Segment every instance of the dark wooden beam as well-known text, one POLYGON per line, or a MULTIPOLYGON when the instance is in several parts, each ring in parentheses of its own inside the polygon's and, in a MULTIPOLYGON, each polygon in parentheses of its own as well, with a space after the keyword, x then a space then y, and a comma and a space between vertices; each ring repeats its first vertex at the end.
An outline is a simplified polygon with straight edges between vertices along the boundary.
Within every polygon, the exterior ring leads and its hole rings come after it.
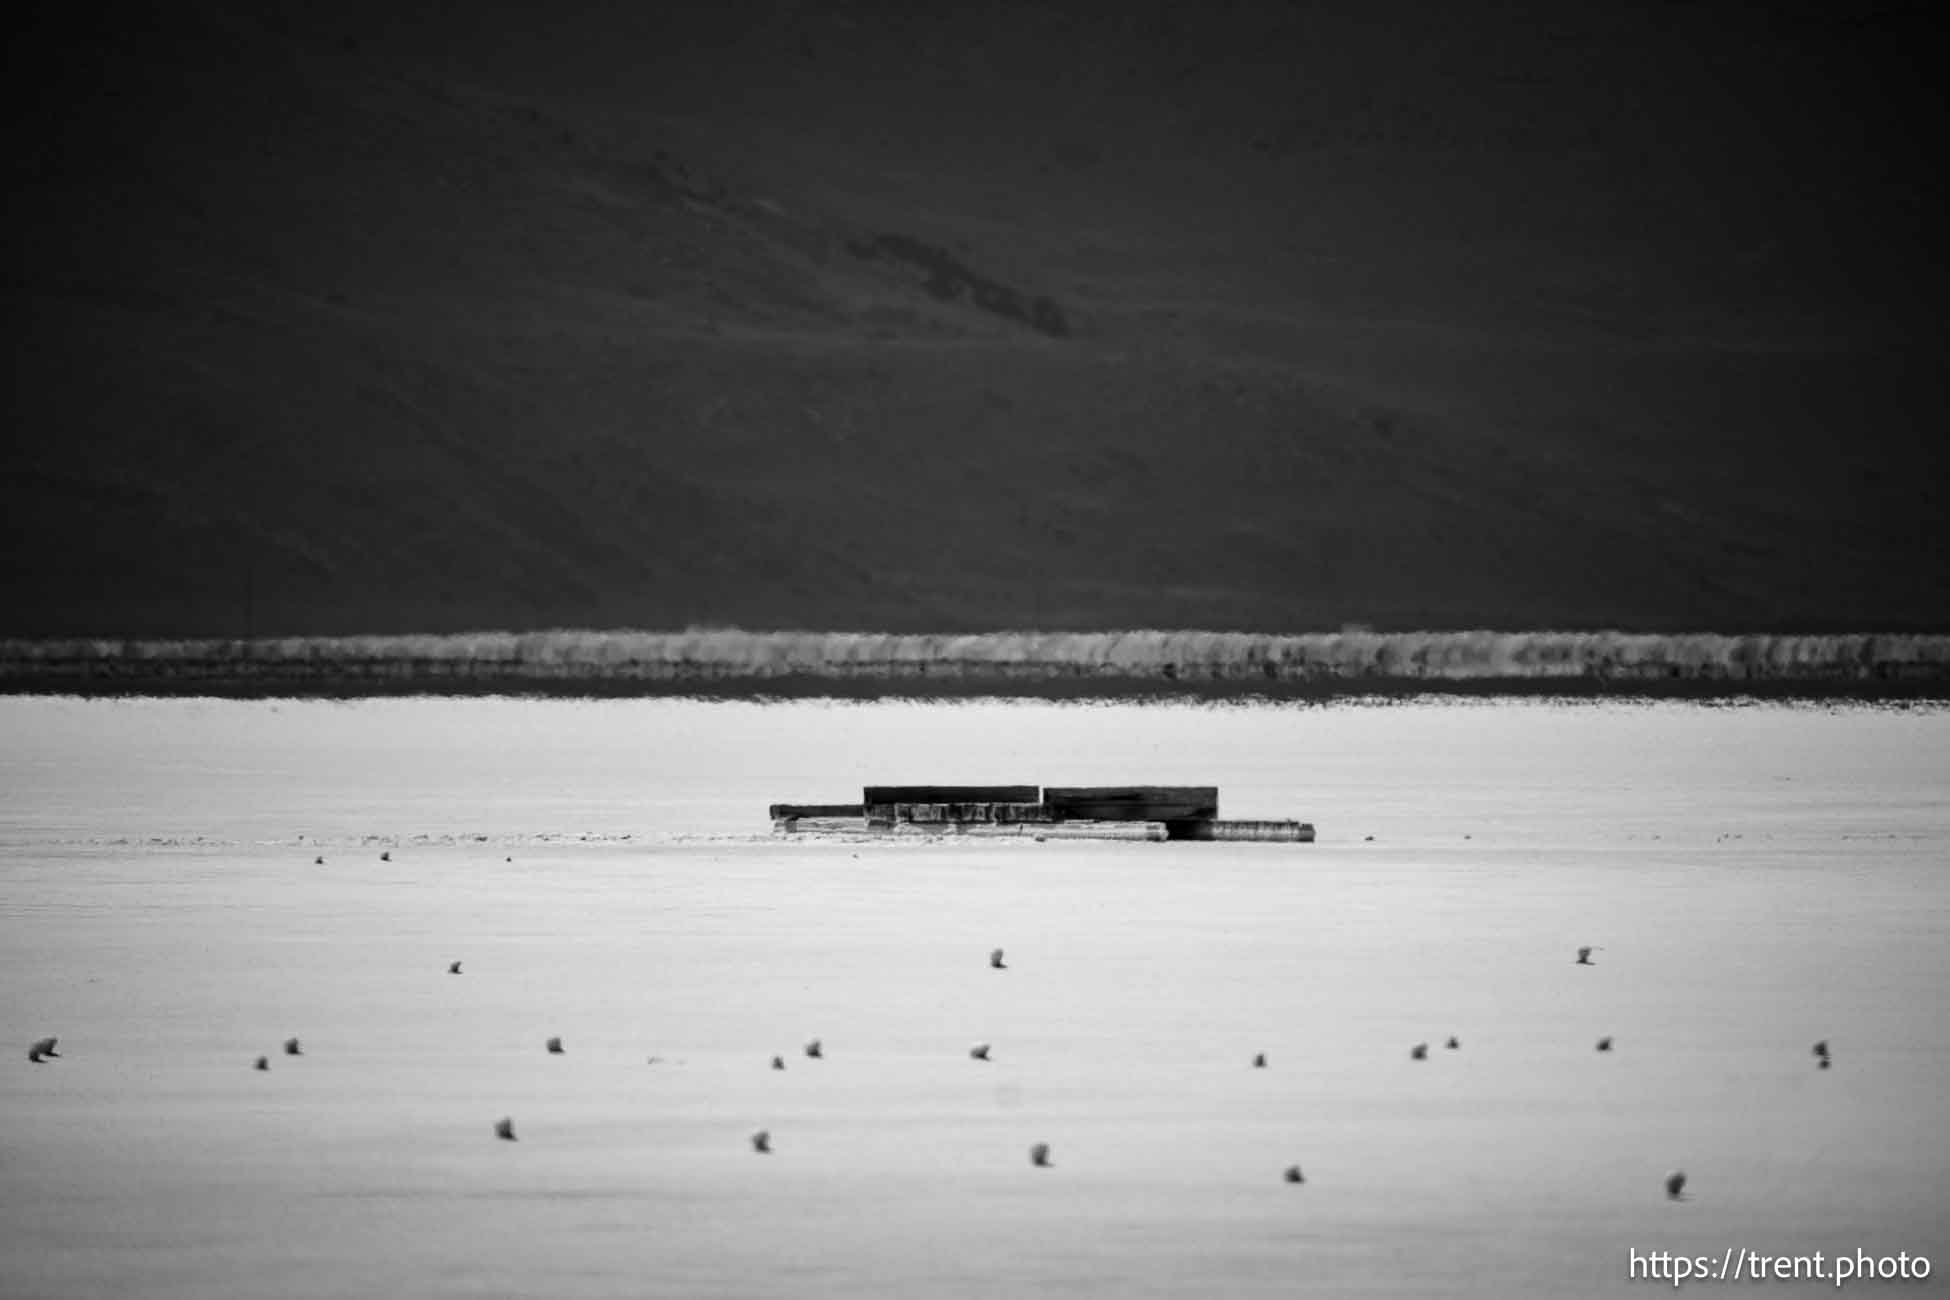
POLYGON ((1012 785, 1008 786, 882 786, 865 788, 863 802, 867 805, 981 803, 1036 803, 1039 798, 1039 788, 1034 785, 1012 785))
POLYGON ((803 805, 782 803, 770 805, 769 815, 772 819, 787 818, 857 818, 865 816, 865 806, 860 804, 819 804, 803 805))
POLYGON ((1064 820, 1107 820, 1172 821, 1211 820, 1218 816, 1218 789, 1213 787, 1051 787, 1044 791, 1044 801, 1064 820))

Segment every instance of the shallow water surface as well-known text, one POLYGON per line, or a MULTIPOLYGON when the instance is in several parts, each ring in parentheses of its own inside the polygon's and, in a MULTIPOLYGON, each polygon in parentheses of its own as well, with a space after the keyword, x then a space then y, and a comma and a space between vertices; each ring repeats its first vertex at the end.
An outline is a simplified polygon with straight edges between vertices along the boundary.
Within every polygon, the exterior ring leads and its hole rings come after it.
POLYGON ((1604 1294, 1632 1292, 1627 1251, 1926 1254, 1950 1267, 1950 1025, 1938 1002, 1950 979, 1950 714, 1940 710, 1488 702, 1256 707, 395 700, 346 703, 0 699, 0 1023, 19 1049, 0 1071, 0 1240, 9 1295, 299 1296, 1604 1294), (1316 844, 826 843, 772 837, 768 802, 853 800, 864 783, 1219 784, 1225 816, 1310 819, 1316 844), (25 1045, 58 1033, 63 1059, 32 1066, 25 1045), (1689 1199, 1669 1203, 1662 1180, 1684 1168, 1689 1199), (1809 1045, 1828 1039, 1836 1065, 1818 1071, 1809 1045))

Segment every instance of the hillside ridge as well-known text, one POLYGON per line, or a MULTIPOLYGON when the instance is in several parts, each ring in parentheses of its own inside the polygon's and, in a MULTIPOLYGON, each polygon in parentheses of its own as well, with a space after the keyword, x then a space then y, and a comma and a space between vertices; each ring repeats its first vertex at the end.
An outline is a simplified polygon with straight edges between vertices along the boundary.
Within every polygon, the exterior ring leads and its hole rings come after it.
POLYGON ((141 27, 43 10, 32 44, 72 74, 22 106, 7 293, 18 339, 1 525, 6 635, 245 636, 709 624, 916 632, 1185 625, 1289 633, 1342 626, 1940 630, 1950 601, 1934 411, 1939 397, 1918 169, 1897 129, 1916 108, 1898 8, 1856 27, 1803 19, 1727 33, 1613 10, 1585 21, 1519 4, 1472 24, 1404 8, 1221 6, 1197 24, 1168 7, 1000 6, 932 18, 878 4, 729 5, 705 14, 571 2, 540 26, 526 10, 256 8, 204 0, 141 27))

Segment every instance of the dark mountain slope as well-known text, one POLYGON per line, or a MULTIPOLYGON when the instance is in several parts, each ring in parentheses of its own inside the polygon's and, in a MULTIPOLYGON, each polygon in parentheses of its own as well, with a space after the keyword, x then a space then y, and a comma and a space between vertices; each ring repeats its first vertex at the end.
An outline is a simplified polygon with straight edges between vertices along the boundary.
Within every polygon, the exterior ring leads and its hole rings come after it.
POLYGON ((907 7, 808 3, 716 8, 566 5, 534 10, 190 7, 138 29, 45 21, 23 45, 63 72, 16 113, 8 295, 16 341, 1 557, 8 633, 257 633, 712 622, 811 627, 1384 626, 1941 626, 1950 591, 1942 536, 1928 174, 1910 140, 1928 103, 1905 65, 1900 13, 1870 27, 1791 19, 1725 33, 1676 8, 1572 20, 1552 8, 1488 7, 1467 20, 1378 7, 1213 9, 975 6, 921 19, 907 7))

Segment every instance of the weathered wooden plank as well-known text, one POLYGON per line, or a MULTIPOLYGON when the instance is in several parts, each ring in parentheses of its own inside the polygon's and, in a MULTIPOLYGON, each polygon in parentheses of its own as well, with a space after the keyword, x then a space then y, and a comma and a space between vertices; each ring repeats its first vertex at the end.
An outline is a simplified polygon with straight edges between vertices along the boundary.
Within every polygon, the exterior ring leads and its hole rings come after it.
POLYGON ((870 805, 867 814, 870 820, 923 824, 952 823, 971 824, 1049 822, 1057 820, 1051 810, 1041 803, 905 803, 888 806, 870 805))
POLYGON ((1032 785, 1010 785, 1006 786, 869 786, 864 789, 863 803, 869 805, 979 803, 1033 803, 1039 800, 1039 787, 1032 785))
POLYGON ((773 831, 784 834, 841 834, 862 835, 868 830, 866 823, 856 818, 785 817, 773 820, 773 831))
POLYGON ((1298 821, 1266 820, 1228 820, 1202 819, 1167 822, 1169 838, 1176 840, 1218 841, 1314 842, 1315 830, 1312 824, 1298 821))
POLYGON ((776 818, 773 830, 784 835, 807 834, 846 837, 915 836, 933 838, 958 836, 1051 839, 1081 839, 1158 842, 1171 837, 1164 822, 1119 820, 1042 823, 1024 822, 864 822, 851 818, 802 818, 776 818))
POLYGON ((1044 791, 1044 801, 1064 820, 1153 820, 1157 821, 1210 820, 1218 816, 1219 794, 1217 787, 1051 787, 1044 791))
POLYGON ((1148 820, 1171 821, 1212 820, 1215 812, 1209 803, 1198 801, 1157 801, 1138 804, 1078 801, 1056 808, 1057 820, 1148 820))
POLYGON ((769 816, 775 820, 782 818, 826 818, 865 817, 865 806, 860 804, 793 804, 781 803, 770 805, 769 816))
POLYGON ((1161 822, 1125 821, 1072 821, 1040 825, 1024 823, 1006 824, 1002 823, 930 826, 907 824, 893 828, 895 834, 914 834, 959 835, 980 838, 1080 839, 1157 842, 1168 839, 1167 826, 1161 822))

